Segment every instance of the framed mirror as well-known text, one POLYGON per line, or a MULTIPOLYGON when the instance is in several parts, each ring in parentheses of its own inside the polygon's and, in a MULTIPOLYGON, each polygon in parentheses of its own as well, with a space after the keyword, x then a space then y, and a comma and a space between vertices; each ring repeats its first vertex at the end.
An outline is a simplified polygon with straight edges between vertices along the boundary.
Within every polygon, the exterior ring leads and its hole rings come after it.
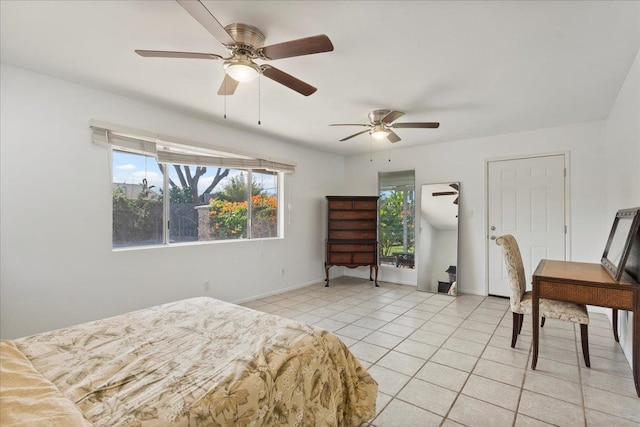
POLYGON ((421 186, 420 221, 418 277, 417 286, 418 290, 455 296, 457 292, 458 254, 458 222, 460 191, 460 182, 448 182, 447 183, 425 184, 421 186))
POLYGON ((614 219, 611 230, 601 261, 601 263, 614 280, 619 281, 622 277, 632 244, 635 239, 640 226, 640 208, 633 208, 619 210, 614 219))

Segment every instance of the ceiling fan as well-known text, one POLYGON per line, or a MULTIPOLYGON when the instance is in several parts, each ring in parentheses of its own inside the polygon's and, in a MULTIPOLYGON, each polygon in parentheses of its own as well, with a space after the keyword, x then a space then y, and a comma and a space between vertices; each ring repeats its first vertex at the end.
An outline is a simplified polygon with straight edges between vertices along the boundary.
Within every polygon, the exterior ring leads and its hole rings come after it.
MULTIPOLYGON (((453 183, 448 185, 451 187, 456 191, 435 192, 432 193, 432 196, 444 196, 457 195, 459 194, 459 186, 457 183, 453 183)), ((459 202, 459 197, 460 196, 456 197, 453 203, 457 205, 459 202)))
POLYGON ((218 93, 220 95, 233 95, 239 83, 251 81, 260 74, 285 86, 307 97, 316 92, 316 88, 270 65, 254 63, 254 59, 267 60, 272 60, 333 51, 333 46, 329 38, 325 35, 319 35, 266 46, 263 46, 265 38, 264 34, 257 28, 248 24, 233 23, 223 27, 200 0, 175 0, 230 52, 230 57, 225 57, 211 53, 204 53, 146 50, 134 50, 139 55, 145 57, 184 58, 223 60, 226 74, 218 93))
POLYGON ((368 133, 375 139, 382 139, 386 138, 393 143, 400 141, 402 139, 392 130, 400 128, 439 128, 439 122, 420 122, 392 123, 406 113, 402 112, 382 109, 373 111, 368 114, 370 123, 366 124, 331 124, 328 126, 363 126, 369 128, 365 130, 341 139, 340 141, 345 141, 361 134, 368 133))

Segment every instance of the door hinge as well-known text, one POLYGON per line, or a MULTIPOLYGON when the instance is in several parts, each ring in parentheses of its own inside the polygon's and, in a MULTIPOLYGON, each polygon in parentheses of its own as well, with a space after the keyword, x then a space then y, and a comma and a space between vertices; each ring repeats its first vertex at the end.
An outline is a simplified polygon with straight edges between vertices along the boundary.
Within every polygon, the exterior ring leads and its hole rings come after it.
POLYGON ((567 227, 565 224, 564 229, 564 233, 567 234, 567 227))
POLYGON ((568 176, 567 175, 567 170, 568 169, 564 168, 564 177, 568 176))

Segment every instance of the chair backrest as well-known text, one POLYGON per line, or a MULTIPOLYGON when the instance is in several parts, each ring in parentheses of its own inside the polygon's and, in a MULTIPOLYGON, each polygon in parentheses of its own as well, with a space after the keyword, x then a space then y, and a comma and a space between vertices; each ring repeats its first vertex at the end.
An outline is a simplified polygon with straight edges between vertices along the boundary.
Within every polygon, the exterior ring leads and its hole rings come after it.
POLYGON ((510 302, 512 311, 516 312, 520 312, 520 302, 526 290, 526 281, 523 263, 520 251, 516 239, 511 235, 504 235, 496 238, 496 244, 502 247, 505 264, 507 271, 510 290, 510 302))

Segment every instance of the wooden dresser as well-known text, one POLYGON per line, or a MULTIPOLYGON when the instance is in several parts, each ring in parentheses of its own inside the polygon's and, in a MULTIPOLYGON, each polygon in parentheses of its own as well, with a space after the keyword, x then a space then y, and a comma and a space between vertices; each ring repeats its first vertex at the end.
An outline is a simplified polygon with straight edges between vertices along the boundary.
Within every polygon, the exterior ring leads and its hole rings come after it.
POLYGON ((369 265, 370 269, 370 280, 374 281, 373 272, 375 268, 375 286, 377 286, 378 268, 378 243, 377 238, 378 196, 326 196, 328 203, 328 237, 326 241, 326 259, 325 264, 326 286, 329 286, 329 270, 331 266, 344 266, 350 268, 369 265))

